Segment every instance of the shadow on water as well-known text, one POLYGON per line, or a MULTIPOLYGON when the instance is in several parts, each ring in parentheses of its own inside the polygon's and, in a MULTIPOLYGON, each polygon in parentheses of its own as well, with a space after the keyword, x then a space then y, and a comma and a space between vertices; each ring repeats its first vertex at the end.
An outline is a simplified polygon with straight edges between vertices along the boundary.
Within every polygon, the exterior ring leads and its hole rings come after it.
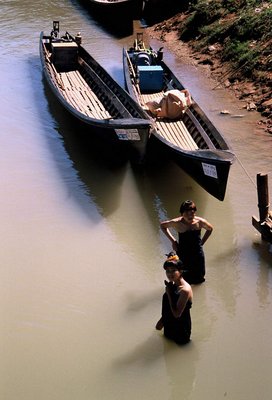
POLYGON ((181 202, 187 199, 198 199, 198 203, 204 204, 208 201, 209 195, 195 181, 173 162, 170 156, 165 150, 164 146, 153 137, 151 137, 148 148, 146 162, 144 167, 133 166, 133 171, 136 182, 143 201, 147 207, 153 207, 153 210, 147 210, 150 212, 156 212, 159 218, 172 217, 177 214, 181 202), (149 201, 152 196, 153 202, 149 201))
POLYGON ((74 152, 76 154, 80 153, 97 164, 98 165, 106 165, 107 167, 112 169, 117 168, 128 160, 126 143, 119 141, 114 131, 112 130, 93 129, 75 118, 67 111, 59 103, 52 93, 46 81, 44 79, 44 90, 48 103, 49 110, 58 124, 57 129, 64 141, 65 146, 69 154, 74 152))
POLYGON ((271 262, 272 244, 265 241, 262 241, 257 243, 255 241, 252 245, 252 247, 257 254, 258 273, 256 283, 256 292, 258 296, 260 303, 262 307, 266 307, 270 304, 271 294, 272 289, 271 288, 270 276, 271 274, 271 262))
POLYGON ((83 184, 85 192, 90 196, 97 206, 99 211, 104 215, 111 214, 119 205, 118 201, 127 162, 128 161, 126 143, 120 142, 113 131, 93 130, 89 129, 82 123, 77 120, 65 110, 52 93, 44 77, 42 81, 45 96, 47 100, 48 109, 55 122, 54 128, 58 133, 62 139, 62 143, 75 171, 77 176, 83 184))
POLYGON ((260 261, 264 261, 268 266, 270 270, 271 268, 271 260, 272 246, 269 242, 259 239, 262 241, 258 242, 253 242, 252 247, 253 249, 257 251, 258 255, 260 261))
POLYGON ((182 388, 182 398, 187 399, 192 392, 195 384, 197 363, 199 359, 199 352, 197 347, 191 342, 185 345, 178 345, 170 341, 163 337, 159 338, 153 334, 141 341, 142 342, 135 346, 129 351, 114 360, 111 367, 113 371, 124 374, 128 371, 130 371, 140 364, 143 369, 147 370, 151 368, 156 368, 156 366, 159 362, 163 362, 171 390, 171 399, 179 399, 181 395, 181 386, 182 388))
POLYGON ((182 397, 185 399, 189 398, 193 391, 196 379, 196 371, 199 359, 199 351, 198 347, 192 342, 185 345, 177 345, 167 340, 164 340, 164 358, 166 370, 167 375, 170 383, 171 391, 171 399, 177 399, 181 397, 181 386, 182 388, 182 397), (181 364, 183 365, 179 368, 176 366, 181 364))

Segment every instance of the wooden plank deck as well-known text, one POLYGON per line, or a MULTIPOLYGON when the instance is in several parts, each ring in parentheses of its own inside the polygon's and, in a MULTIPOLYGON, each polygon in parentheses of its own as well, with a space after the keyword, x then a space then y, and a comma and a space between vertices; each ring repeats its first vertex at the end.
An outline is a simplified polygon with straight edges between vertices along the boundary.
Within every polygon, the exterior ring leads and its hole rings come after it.
MULTIPOLYGON (((155 119, 155 124, 159 134, 169 142, 183 149, 188 150, 196 150, 199 148, 187 129, 184 123, 181 119, 179 120, 155 119)), ((140 102, 143 107, 149 101, 154 101, 154 100, 159 102, 163 96, 163 92, 152 94, 141 94, 140 98, 140 102)))
POLYGON ((60 92, 67 102, 71 104, 72 107, 76 109, 80 112, 91 118, 102 120, 105 119, 110 119, 111 117, 110 113, 106 110, 102 103, 95 94, 81 75, 78 70, 73 71, 65 72, 55 74, 50 70, 51 77, 53 75, 58 86, 60 92))

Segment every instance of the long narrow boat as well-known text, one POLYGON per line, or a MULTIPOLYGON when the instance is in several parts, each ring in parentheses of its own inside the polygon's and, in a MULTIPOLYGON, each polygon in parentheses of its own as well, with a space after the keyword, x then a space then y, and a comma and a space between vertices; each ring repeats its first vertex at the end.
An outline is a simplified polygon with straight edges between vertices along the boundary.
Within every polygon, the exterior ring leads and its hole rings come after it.
POLYGON ((177 115, 169 117, 166 112, 159 117, 159 107, 154 111, 150 105, 154 104, 158 106, 165 105, 172 94, 186 93, 190 97, 189 93, 163 60, 162 48, 157 51, 145 46, 142 32, 138 32, 131 49, 123 49, 123 63, 126 88, 132 97, 142 106, 146 113, 146 118, 153 121, 152 135, 159 140, 175 162, 211 195, 222 201, 224 200, 230 167, 235 157, 224 138, 193 99, 185 107, 183 102, 176 102, 180 107, 177 115))
POLYGON ((142 14, 143 0, 80 0, 84 6, 91 14, 97 22, 100 25, 110 32, 120 37, 128 36, 132 35, 133 31, 133 24, 135 20, 139 20, 142 14))
POLYGON ((141 162, 144 157, 149 136, 151 122, 147 120, 141 107, 129 95, 81 45, 81 39, 79 35, 73 36, 66 32, 64 36, 59 35, 59 21, 53 21, 53 31, 48 35, 40 33, 40 56, 44 74, 49 85, 55 95, 62 105, 75 117, 94 130, 102 129, 107 131, 109 135, 117 135, 119 139, 128 141, 131 146, 134 161, 141 162))
POLYGON ((115 17, 117 16, 123 19, 128 17, 127 16, 124 12, 128 13, 131 17, 133 16, 133 12, 136 11, 137 5, 141 4, 140 3, 140 0, 87 0, 87 3, 94 7, 97 12, 106 13, 113 13, 111 17, 115 17), (124 13, 121 16, 120 13, 124 13))

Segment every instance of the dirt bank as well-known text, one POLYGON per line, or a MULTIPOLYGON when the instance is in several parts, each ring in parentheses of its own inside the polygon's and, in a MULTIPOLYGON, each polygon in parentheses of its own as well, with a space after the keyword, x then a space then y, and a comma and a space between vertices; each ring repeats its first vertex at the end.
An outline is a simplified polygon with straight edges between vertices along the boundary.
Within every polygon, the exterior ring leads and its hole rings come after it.
POLYGON ((231 66, 226 63, 222 63, 220 59, 216 57, 217 50, 216 46, 210 46, 208 54, 203 54, 192 50, 192 46, 179 40, 176 27, 182 17, 182 13, 169 19, 149 27, 146 30, 147 34, 151 37, 162 41, 167 48, 186 63, 197 66, 212 82, 212 87, 223 87, 227 90, 234 92, 236 97, 242 102, 242 107, 249 112, 259 111, 263 111, 259 122, 258 123, 259 128, 264 129, 267 133, 272 134, 272 108, 271 89, 265 85, 245 80, 236 80, 232 79, 233 73, 231 66))

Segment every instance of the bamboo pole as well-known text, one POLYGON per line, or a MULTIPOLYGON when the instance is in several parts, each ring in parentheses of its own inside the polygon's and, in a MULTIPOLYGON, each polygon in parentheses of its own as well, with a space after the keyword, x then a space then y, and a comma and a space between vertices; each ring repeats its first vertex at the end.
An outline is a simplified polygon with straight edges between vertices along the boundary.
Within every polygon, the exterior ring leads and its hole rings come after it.
POLYGON ((269 211, 269 202, 268 181, 268 176, 269 175, 261 173, 257 174, 257 183, 258 203, 260 222, 261 222, 265 221, 268 217, 269 211))
POLYGON ((258 196, 259 220, 254 216, 252 216, 252 225, 260 232, 262 240, 272 243, 272 217, 271 219, 272 214, 269 210, 269 202, 268 179, 268 175, 260 173, 257 176, 257 192, 258 196))

